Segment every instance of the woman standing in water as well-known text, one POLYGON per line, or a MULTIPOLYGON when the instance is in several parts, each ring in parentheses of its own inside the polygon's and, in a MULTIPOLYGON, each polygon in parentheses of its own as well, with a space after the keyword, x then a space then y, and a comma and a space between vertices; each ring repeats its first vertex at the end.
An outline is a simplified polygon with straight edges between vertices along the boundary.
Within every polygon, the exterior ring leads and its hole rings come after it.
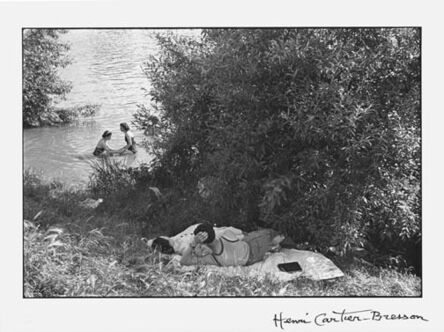
POLYGON ((130 126, 126 123, 124 122, 120 124, 120 130, 125 133, 124 139, 125 137, 126 146, 125 146, 120 149, 119 148, 119 153, 124 153, 125 151, 129 151, 133 153, 134 154, 137 152, 136 147, 136 143, 134 138, 134 134, 130 131, 130 126))
POLYGON ((111 138, 112 134, 110 131, 106 130, 102 135, 102 137, 98 143, 93 153, 94 156, 109 156, 113 154, 113 153, 117 153, 121 150, 115 150, 111 149, 108 145, 108 142, 111 138))

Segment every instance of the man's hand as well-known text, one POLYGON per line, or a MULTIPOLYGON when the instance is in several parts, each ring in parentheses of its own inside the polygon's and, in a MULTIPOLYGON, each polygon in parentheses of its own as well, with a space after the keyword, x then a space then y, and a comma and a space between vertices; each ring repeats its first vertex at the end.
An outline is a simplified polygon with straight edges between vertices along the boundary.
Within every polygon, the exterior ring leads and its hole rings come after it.
POLYGON ((208 234, 205 232, 201 232, 197 233, 194 237, 194 240, 195 244, 205 243, 203 242, 208 238, 208 234))
POLYGON ((188 247, 184 252, 182 257, 180 261, 182 265, 216 265, 214 258, 210 257, 213 252, 212 249, 202 243, 208 238, 208 234, 205 232, 200 232, 194 236, 188 247))

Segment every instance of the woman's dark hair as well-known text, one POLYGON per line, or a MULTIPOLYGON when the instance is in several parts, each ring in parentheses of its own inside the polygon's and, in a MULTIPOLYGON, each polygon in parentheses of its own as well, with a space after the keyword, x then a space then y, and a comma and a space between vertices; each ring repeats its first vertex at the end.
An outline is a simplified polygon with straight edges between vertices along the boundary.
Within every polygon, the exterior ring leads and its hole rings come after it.
POLYGON ((199 232, 203 232, 207 233, 208 236, 207 239, 203 242, 207 244, 213 242, 215 238, 215 233, 214 229, 212 225, 208 223, 202 223, 197 226, 194 231, 194 235, 198 234, 199 232))
POLYGON ((121 123, 120 122, 120 127, 121 127, 126 131, 130 130, 130 129, 129 125, 125 122, 121 123))
POLYGON ((174 249, 171 245, 167 239, 161 238, 159 237, 154 239, 151 245, 151 248, 156 251, 156 250, 162 252, 160 253, 168 254, 172 254, 174 253, 174 249))
POLYGON ((102 134, 102 138, 104 138, 112 135, 112 132, 111 132, 107 130, 102 134))

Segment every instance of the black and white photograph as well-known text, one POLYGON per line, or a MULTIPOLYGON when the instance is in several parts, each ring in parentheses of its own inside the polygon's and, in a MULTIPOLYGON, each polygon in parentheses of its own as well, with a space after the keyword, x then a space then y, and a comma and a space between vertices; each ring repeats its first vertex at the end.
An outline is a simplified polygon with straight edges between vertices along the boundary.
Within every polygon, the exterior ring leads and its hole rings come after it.
POLYGON ((397 331, 441 331, 442 273, 440 258, 443 229, 441 205, 443 181, 441 144, 444 140, 442 102, 442 21, 439 6, 406 0, 359 2, 347 1, 229 1, 220 2, 186 1, 6 1, 0 0, 0 79, 3 153, 1 167, 2 213, 0 251, 2 256, 0 332, 150 331, 238 332, 397 331))
POLYGON ((178 29, 128 28, 23 28, 23 173, 24 263, 23 297, 27 298, 89 297, 422 297, 421 185, 421 27, 266 27, 178 29))

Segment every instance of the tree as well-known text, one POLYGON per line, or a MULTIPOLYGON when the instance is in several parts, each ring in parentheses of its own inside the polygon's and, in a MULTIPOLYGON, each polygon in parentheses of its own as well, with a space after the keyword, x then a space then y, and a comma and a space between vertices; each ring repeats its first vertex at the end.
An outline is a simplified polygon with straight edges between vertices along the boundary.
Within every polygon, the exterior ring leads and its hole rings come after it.
POLYGON ((54 97, 63 98, 70 91, 71 86, 68 82, 62 81, 58 75, 58 69, 64 67, 70 63, 67 54, 69 47, 66 43, 62 43, 59 39, 60 34, 65 32, 64 30, 42 29, 25 29, 23 32, 23 122, 24 126, 37 126, 60 121, 54 111, 54 97))
POLYGON ((191 185, 206 177, 217 178, 218 200, 224 207, 237 212, 237 217, 247 224, 262 221, 270 226, 287 232, 296 240, 309 242, 321 248, 335 246, 343 254, 353 247, 368 247, 392 255, 403 252, 404 245, 420 238, 421 207, 420 176, 420 29, 406 29, 213 29, 203 31, 202 40, 189 40, 181 37, 160 36, 161 56, 150 60, 145 70, 152 83, 151 95, 156 111, 161 113, 162 140, 159 145, 157 167, 166 171, 181 185, 191 185))
POLYGON ((71 62, 68 56, 69 44, 60 41, 60 35, 66 33, 66 30, 57 29, 25 29, 23 32, 23 125, 26 127, 32 127, 46 125, 52 125, 71 122, 81 116, 85 117, 94 115, 99 107, 99 105, 90 104, 67 108, 60 108, 56 106, 57 102, 64 99, 66 95, 71 89, 71 83, 66 81, 61 80, 58 74, 58 70, 67 66, 71 62))

